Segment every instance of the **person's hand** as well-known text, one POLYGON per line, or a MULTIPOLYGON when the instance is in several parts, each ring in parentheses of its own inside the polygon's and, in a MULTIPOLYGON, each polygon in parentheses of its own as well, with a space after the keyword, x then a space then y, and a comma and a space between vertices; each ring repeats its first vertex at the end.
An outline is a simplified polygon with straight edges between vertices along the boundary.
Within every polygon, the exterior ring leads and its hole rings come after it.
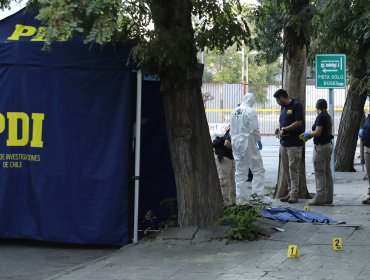
POLYGON ((262 150, 263 146, 261 141, 257 141, 257 145, 259 150, 262 150))
POLYGON ((280 139, 284 134, 285 132, 284 128, 281 128, 279 131, 279 135, 278 135, 280 139))
POLYGON ((365 130, 364 129, 360 129, 358 133, 358 137, 363 138, 364 138, 365 134, 365 130))
POLYGON ((278 128, 276 128, 275 133, 275 135, 279 135, 280 129, 278 128))
POLYGON ((308 139, 312 138, 312 136, 311 136, 309 131, 305 131, 303 135, 304 135, 304 137, 308 139))

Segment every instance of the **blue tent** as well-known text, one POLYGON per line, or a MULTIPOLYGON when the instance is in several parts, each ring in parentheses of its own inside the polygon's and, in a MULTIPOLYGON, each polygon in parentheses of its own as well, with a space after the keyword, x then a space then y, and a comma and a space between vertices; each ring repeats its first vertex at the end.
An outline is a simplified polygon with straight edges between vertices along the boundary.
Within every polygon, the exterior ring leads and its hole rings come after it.
POLYGON ((132 149, 130 134, 132 126, 131 115, 131 69, 126 65, 129 49, 124 47, 107 47, 103 49, 95 45, 84 45, 81 38, 75 36, 72 40, 56 42, 53 46, 51 52, 41 50, 43 46, 44 27, 34 19, 34 14, 28 14, 22 10, 0 22, 0 218, 0 238, 18 238, 88 244, 124 244, 128 242, 128 213, 129 159, 132 149))

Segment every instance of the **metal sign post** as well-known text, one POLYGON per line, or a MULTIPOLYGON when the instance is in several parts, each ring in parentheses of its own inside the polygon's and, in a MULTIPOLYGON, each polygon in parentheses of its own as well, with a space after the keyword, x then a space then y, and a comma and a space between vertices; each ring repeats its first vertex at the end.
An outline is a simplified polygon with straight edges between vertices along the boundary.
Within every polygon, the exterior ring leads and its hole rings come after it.
MULTIPOLYGON (((332 118, 332 126, 334 130, 334 121, 335 123, 334 114, 334 90, 333 88, 329 88, 329 114, 332 118)), ((332 155, 330 165, 331 166, 333 181, 335 178, 335 167, 334 150, 332 155)), ((333 139, 333 147, 335 147, 335 139, 333 139)))
POLYGON ((138 231, 139 209, 139 194, 140 162, 140 156, 141 134, 141 114, 142 92, 142 74, 141 70, 138 70, 137 75, 137 92, 136 109, 135 138, 135 179, 134 202, 134 230, 133 243, 138 243, 138 231))

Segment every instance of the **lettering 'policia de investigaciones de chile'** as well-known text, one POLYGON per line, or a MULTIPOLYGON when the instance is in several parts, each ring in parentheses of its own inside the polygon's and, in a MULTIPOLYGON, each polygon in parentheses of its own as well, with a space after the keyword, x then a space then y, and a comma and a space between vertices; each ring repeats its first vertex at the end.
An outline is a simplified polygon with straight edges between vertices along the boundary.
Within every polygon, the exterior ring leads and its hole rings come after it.
POLYGON ((8 138, 6 142, 6 146, 25 146, 29 143, 30 137, 30 131, 32 136, 30 143, 30 147, 37 148, 43 148, 42 131, 43 126, 44 114, 42 113, 31 113, 31 122, 29 117, 26 113, 22 112, 7 112, 6 117, 0 113, 0 133, 4 133, 7 123, 8 133, 8 138), (18 125, 21 125, 21 130, 18 129, 18 125), (30 127, 30 123, 32 123, 32 127, 30 127))

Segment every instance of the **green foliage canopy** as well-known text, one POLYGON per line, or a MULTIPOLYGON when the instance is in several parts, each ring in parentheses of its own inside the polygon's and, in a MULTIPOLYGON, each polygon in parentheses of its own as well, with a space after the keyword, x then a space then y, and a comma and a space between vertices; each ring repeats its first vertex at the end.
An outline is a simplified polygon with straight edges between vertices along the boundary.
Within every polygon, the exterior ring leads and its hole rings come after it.
POLYGON ((254 12, 254 16, 256 28, 257 40, 257 44, 261 52, 264 59, 268 62, 275 61, 282 52, 288 60, 293 56, 296 46, 309 45, 310 40, 313 30, 311 20, 316 11, 315 7, 311 5, 309 0, 259 0, 261 5, 256 8, 254 12))
MULTIPOLYGON (((242 82, 241 72, 242 64, 242 56, 241 52, 237 50, 236 46, 228 48, 223 54, 211 51, 206 54, 205 82, 211 82, 240 83, 242 82)), ((268 64, 264 61, 258 60, 258 54, 248 54, 248 82, 251 84, 261 84, 276 83, 276 76, 281 73, 281 68, 278 61, 268 64)))
POLYGON ((369 10, 370 4, 370 0, 355 1, 349 0, 315 0, 318 11, 318 15, 314 18, 315 32, 315 39, 312 43, 312 49, 310 59, 314 61, 314 55, 318 53, 343 53, 347 55, 347 64, 350 76, 350 82, 351 86, 355 86, 359 93, 365 93, 369 94, 370 88, 370 15, 369 10))
MULTIPOLYGON (((214 51, 210 51, 205 54, 205 67, 204 82, 210 82, 237 83, 242 83, 241 69, 242 67, 242 55, 240 51, 238 51, 236 46, 228 48, 224 53, 219 53, 214 51)), ((248 61, 248 84, 252 86, 248 89, 256 95, 257 103, 262 103, 266 101, 266 84, 273 84, 278 83, 275 77, 281 73, 281 66, 278 60, 273 63, 267 64, 266 62, 258 60, 259 58, 258 54, 252 53, 245 57, 248 61)))
MULTIPOLYGON (((165 21, 170 13, 182 13, 184 17, 192 16, 194 20, 193 32, 194 58, 197 49, 201 50, 205 48, 223 51, 233 44, 240 46, 244 44, 248 45, 252 43, 248 25, 244 18, 244 14, 240 0, 188 0, 185 4, 191 7, 190 15, 185 10, 181 12, 180 1, 146 0, 82 0, 78 1, 66 0, 29 0, 27 6, 40 8, 37 18, 45 23, 47 27, 46 33, 47 47, 51 46, 52 42, 62 37, 70 36, 76 33, 84 33, 85 43, 97 43, 103 45, 108 43, 125 42, 130 42, 134 47, 132 54, 135 61, 145 70, 158 73, 166 71, 187 71, 187 69, 181 69, 182 65, 191 63, 181 53, 181 31, 181 26, 171 26, 165 21)), ((0 8, 8 8, 11 0, 0 0, 0 8)))

